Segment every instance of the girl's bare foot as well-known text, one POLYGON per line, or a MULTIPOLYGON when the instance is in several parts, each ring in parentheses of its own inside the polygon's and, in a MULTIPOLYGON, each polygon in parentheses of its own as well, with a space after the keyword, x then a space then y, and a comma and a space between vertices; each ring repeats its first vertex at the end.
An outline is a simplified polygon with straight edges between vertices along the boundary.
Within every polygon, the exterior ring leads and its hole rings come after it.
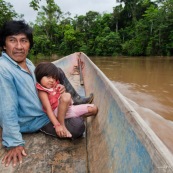
POLYGON ((72 135, 67 129, 64 125, 62 125, 64 132, 64 137, 71 138, 72 136, 72 135))
POLYGON ((83 115, 81 115, 85 118, 91 116, 96 116, 98 112, 98 108, 96 106, 92 107, 88 106, 88 113, 87 113, 83 115))

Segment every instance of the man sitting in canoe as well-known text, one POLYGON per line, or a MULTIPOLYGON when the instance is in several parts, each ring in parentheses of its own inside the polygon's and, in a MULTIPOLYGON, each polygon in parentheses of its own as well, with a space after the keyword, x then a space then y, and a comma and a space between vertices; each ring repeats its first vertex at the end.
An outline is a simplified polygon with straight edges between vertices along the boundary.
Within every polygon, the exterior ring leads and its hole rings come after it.
MULTIPOLYGON (((0 59, 0 125, 2 128, 2 143, 8 150, 2 161, 7 167, 12 160, 14 166, 16 166, 17 162, 22 162, 22 157, 27 155, 26 154, 24 146, 25 142, 22 137, 22 133, 30 133, 38 131, 43 128, 45 133, 50 133, 55 130, 53 126, 48 117, 42 109, 42 106, 37 94, 36 88, 35 87, 36 81, 34 73, 35 66, 33 64, 27 57, 28 54, 33 45, 33 39, 32 28, 23 21, 7 21, 2 27, 0 31, 0 46, 3 50, 0 59)), ((84 120, 80 117, 75 118, 65 119, 66 126, 73 138, 77 138, 81 136, 85 129, 84 120)), ((75 104, 87 103, 91 101, 93 97, 93 95, 87 98, 83 98, 78 95, 70 84, 63 72, 62 73, 62 79, 60 88, 60 92, 64 92, 66 90, 71 93, 71 95, 75 104)), ((68 110, 64 109, 63 111, 65 112, 68 110)), ((65 102, 61 104, 66 104, 65 102)))

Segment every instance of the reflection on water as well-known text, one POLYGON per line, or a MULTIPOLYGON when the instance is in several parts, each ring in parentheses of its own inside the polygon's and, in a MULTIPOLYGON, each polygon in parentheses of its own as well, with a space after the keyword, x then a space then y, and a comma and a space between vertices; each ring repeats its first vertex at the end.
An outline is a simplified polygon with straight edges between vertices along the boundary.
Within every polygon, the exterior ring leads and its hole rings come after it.
POLYGON ((119 58, 105 57, 91 57, 91 59, 105 74, 110 80, 114 82, 115 85, 123 95, 137 103, 142 106, 150 109, 165 118, 173 121, 173 74, 172 76, 173 68, 173 57, 165 58, 155 58, 157 57, 149 58, 129 58, 123 57, 119 58))

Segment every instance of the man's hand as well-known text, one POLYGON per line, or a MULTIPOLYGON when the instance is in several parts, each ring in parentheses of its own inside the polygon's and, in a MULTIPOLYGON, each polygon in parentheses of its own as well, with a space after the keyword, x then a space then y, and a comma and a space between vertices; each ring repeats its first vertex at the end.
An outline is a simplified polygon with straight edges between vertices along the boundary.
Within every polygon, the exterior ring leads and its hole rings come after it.
POLYGON ((60 84, 57 85, 57 86, 59 90, 59 91, 61 94, 65 92, 66 90, 64 86, 60 84))
POLYGON ((13 148, 9 150, 8 150, 6 154, 2 160, 2 164, 5 164, 6 167, 9 166, 9 165, 12 160, 13 167, 15 167, 18 161, 21 165, 22 161, 22 157, 27 155, 23 146, 18 146, 13 148))

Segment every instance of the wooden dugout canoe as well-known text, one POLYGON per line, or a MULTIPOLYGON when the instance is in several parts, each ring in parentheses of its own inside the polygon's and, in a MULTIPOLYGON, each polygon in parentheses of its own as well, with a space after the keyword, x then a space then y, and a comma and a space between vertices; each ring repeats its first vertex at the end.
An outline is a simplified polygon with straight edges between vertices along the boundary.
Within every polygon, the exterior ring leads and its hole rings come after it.
MULTIPOLYGON (((99 112, 97 116, 88 118, 86 123, 87 129, 84 137, 74 141, 66 140, 60 140, 40 133, 30 134, 25 134, 24 138, 26 141, 26 148, 28 152, 28 156, 24 159, 23 163, 15 168, 10 167, 6 168, 0 164, 0 172, 38 173, 46 172, 69 173, 120 173, 173 173, 173 155, 133 108, 130 105, 121 94, 101 71, 98 67, 94 65, 86 55, 82 53, 75 53, 54 62, 56 65, 62 68, 73 85, 81 95, 89 95, 92 91, 94 94, 94 103, 99 107, 99 112), (81 61, 81 68, 78 67, 78 61, 79 57, 81 61), (84 85, 80 85, 80 79, 82 79, 84 85), (82 70, 82 77, 79 73, 80 69, 82 70)), ((2 159, 4 152, 3 146, 1 146, 0 155, 2 159)))

